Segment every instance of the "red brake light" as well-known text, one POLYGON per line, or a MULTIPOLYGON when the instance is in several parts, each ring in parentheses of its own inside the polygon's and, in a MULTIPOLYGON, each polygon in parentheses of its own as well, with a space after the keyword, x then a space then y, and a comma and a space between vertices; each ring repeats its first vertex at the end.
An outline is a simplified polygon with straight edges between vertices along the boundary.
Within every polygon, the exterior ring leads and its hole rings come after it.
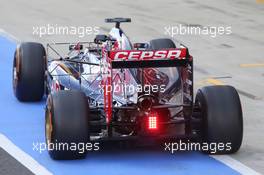
POLYGON ((157 129, 157 116, 155 114, 151 114, 148 118, 148 129, 153 130, 153 129, 157 129))

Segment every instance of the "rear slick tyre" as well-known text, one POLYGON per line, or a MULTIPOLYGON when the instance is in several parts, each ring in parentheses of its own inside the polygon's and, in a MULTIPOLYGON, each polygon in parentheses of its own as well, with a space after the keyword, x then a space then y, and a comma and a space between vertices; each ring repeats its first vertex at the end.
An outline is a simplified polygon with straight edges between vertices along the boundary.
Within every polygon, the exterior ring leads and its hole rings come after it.
POLYGON ((195 104, 195 108, 200 108, 200 116, 202 120, 201 131, 202 142, 209 144, 216 144, 219 148, 216 150, 203 151, 210 154, 229 154, 234 153, 238 151, 241 145, 243 136, 243 120, 241 104, 239 96, 235 88, 231 86, 208 86, 198 90, 196 97, 195 104), (219 147, 220 145, 222 145, 220 150, 219 147), (224 149, 222 148, 224 144, 224 149))
POLYGON ((61 91, 56 92, 49 95, 47 101, 45 120, 45 131, 46 141, 47 145, 63 144, 67 146, 68 145, 67 149, 62 149, 57 147, 56 149, 50 149, 48 150, 51 157, 56 160, 78 159, 85 158, 87 151, 85 150, 78 150, 80 149, 73 150, 68 147, 71 145, 77 145, 79 149, 79 144, 83 144, 85 148, 90 139, 88 124, 89 112, 89 107, 87 99, 84 93, 79 91, 65 91, 61 90, 61 91))

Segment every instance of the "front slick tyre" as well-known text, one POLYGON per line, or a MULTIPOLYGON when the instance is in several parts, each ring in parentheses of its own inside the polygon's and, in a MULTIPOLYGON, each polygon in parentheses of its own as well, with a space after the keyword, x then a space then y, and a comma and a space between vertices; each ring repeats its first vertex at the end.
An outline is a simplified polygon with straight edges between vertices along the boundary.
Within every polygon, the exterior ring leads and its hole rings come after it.
POLYGON ((15 95, 19 101, 40 101, 44 94, 45 79, 46 61, 46 56, 45 49, 42 44, 38 43, 30 42, 22 42, 17 48, 15 52, 13 63, 13 89, 15 95))

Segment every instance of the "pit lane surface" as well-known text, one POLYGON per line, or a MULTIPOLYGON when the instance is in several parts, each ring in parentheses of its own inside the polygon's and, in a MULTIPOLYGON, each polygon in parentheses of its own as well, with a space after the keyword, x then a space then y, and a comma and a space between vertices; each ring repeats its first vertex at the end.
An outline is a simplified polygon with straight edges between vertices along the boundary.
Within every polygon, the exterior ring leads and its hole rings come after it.
MULTIPOLYGON (((195 59, 195 71, 196 88, 209 84, 229 84, 235 86, 239 90, 242 102, 244 115, 244 140, 240 151, 231 157, 264 174, 263 128, 264 116, 263 108, 264 104, 263 99, 264 95, 263 70, 263 49, 264 41, 263 26, 264 4, 246 0, 228 1, 167 1, 100 1, 93 2, 81 1, 70 1, 66 3, 62 1, 1 1, 0 12, 1 10, 0 27, 20 40, 28 41, 32 40, 43 42, 75 40, 80 39, 72 36, 46 36, 41 38, 32 35, 32 26, 55 24, 71 26, 100 26, 104 30, 109 29, 112 25, 103 23, 103 18, 117 16, 132 17, 132 23, 123 25, 124 30, 133 41, 147 41, 154 38, 163 37, 165 32, 164 27, 182 24, 189 24, 205 26, 214 25, 232 26, 232 34, 227 36, 221 36, 214 38, 209 36, 193 35, 179 35, 175 37, 188 46, 195 59), (10 6, 13 10, 10 14, 10 6)), ((235 174, 238 173, 223 164, 207 156, 197 153, 182 153, 170 155, 159 152, 123 152, 120 156, 113 153, 95 155, 81 161, 66 161, 58 162, 50 160, 47 153, 40 154, 32 150, 32 142, 44 141, 44 122, 43 113, 44 101, 40 103, 24 104, 17 102, 12 93, 11 80, 11 61, 15 44, 1 37, 1 65, 1 77, 1 121, 0 132, 10 139, 13 143, 32 157, 54 174, 91 173, 123 174, 127 173, 148 174, 235 174)), ((94 36, 88 36, 79 40, 93 39, 94 36)))

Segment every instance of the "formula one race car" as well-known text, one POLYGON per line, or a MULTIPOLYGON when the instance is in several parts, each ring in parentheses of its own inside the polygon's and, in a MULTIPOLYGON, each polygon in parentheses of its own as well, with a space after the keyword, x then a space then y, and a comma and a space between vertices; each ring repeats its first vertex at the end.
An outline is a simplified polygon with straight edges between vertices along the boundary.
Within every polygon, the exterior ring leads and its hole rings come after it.
MULTIPOLYGON (((231 144, 231 148, 226 150, 217 150, 215 154, 227 154, 237 152, 242 142, 243 128, 242 111, 239 96, 235 88, 228 86, 210 86, 199 89, 194 102, 193 97, 193 58, 189 53, 188 48, 181 44, 177 45, 170 39, 154 39, 147 43, 136 43, 132 44, 121 28, 119 24, 132 21, 128 18, 113 18, 106 19, 106 23, 116 23, 108 35, 97 35, 93 42, 65 43, 57 43, 47 44, 46 50, 41 43, 23 42, 16 48, 13 65, 13 83, 14 93, 19 101, 39 101, 47 94, 45 118, 45 132, 47 144, 55 143, 74 144, 93 142, 132 140, 144 143, 150 140, 191 139, 197 139, 201 142, 231 144), (64 57, 59 53, 65 52, 64 57)), ((50 156, 54 159, 72 159, 85 157, 87 151, 49 149, 50 156)))

